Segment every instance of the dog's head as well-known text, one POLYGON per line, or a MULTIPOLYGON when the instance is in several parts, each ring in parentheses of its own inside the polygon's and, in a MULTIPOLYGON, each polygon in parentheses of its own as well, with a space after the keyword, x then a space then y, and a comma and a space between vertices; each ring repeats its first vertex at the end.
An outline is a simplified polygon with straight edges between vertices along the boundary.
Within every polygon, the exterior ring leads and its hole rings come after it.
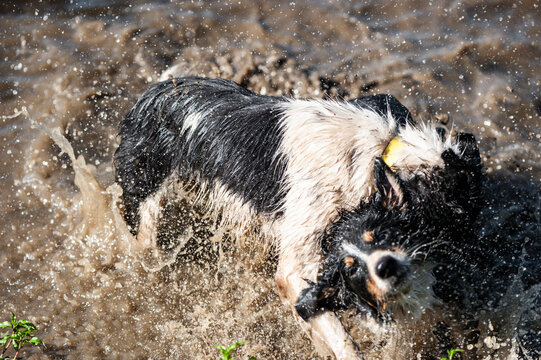
POLYGON ((306 320, 318 311, 326 309, 331 310, 352 306, 363 312, 378 316, 383 314, 388 305, 404 305, 408 302, 422 308, 422 301, 416 301, 430 293, 430 269, 426 261, 432 249, 452 241, 460 241, 477 214, 481 182, 481 165, 479 153, 473 136, 461 133, 456 139, 458 151, 448 150, 442 153, 444 167, 418 172, 415 176, 403 179, 391 170, 381 158, 376 159, 374 169, 376 193, 368 204, 364 204, 354 211, 343 213, 328 232, 323 270, 317 281, 302 292, 295 306, 299 314, 306 320))

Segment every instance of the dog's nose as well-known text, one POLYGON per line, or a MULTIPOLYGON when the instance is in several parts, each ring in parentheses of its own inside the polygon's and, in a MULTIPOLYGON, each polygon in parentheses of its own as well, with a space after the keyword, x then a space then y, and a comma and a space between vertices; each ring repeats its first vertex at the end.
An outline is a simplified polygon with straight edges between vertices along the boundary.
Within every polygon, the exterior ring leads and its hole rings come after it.
POLYGON ((387 255, 381 258, 377 263, 375 269, 376 275, 383 279, 387 279, 391 277, 398 277, 403 272, 402 269, 403 265, 400 264, 399 260, 392 256, 387 255))

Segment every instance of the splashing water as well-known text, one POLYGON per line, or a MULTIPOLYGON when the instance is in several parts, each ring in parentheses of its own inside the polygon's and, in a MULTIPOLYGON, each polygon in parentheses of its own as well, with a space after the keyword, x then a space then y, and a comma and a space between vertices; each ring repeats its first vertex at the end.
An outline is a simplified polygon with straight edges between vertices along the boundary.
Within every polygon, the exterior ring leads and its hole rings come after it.
POLYGON ((347 98, 377 93, 391 93, 403 102, 418 119, 433 119, 456 130, 476 133, 488 177, 486 203, 478 223, 478 240, 469 242, 475 247, 456 248, 448 261, 464 271, 464 282, 447 286, 468 302, 462 308, 444 307, 425 313, 420 321, 402 322, 383 327, 362 320, 351 310, 341 315, 368 358, 439 358, 451 347, 464 349, 462 359, 538 359, 533 350, 540 349, 541 315, 540 203, 541 155, 539 45, 539 1, 456 1, 451 4, 440 3, 356 1, 272 1, 159 2, 136 0, 104 5, 102 1, 26 3, 7 1, 0 4, 2 25, 0 75, 0 114, 17 114, 0 118, 0 222, 0 311, 12 311, 36 324, 47 349, 27 349, 24 358, 100 358, 207 359, 219 357, 215 345, 248 340, 236 353, 236 358, 281 359, 319 358, 274 291, 274 260, 233 245, 227 230, 219 228, 202 210, 185 202, 170 211, 174 226, 182 224, 181 239, 170 250, 146 249, 131 236, 121 217, 120 190, 114 183, 111 157, 118 143, 117 124, 148 84, 169 75, 193 74, 234 79, 250 89, 265 94, 298 97, 337 96, 347 98), (26 107, 32 119, 15 110, 26 107))

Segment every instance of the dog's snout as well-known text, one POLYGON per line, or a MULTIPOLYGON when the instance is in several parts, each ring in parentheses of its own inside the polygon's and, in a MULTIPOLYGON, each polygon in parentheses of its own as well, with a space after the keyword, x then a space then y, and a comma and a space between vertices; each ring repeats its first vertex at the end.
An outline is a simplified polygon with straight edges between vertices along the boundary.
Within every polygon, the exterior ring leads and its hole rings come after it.
POLYGON ((383 257, 378 261, 376 265, 375 270, 377 276, 383 279, 387 279, 393 277, 399 278, 403 276, 407 272, 406 265, 401 262, 401 261, 390 255, 388 255, 383 257))

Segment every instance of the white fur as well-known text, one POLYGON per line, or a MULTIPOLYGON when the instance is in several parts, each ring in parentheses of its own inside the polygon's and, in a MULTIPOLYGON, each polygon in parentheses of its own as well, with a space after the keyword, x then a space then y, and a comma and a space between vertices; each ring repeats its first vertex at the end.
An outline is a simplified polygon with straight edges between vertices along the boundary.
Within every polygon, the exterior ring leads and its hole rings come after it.
POLYGON ((368 263, 369 259, 369 254, 363 252, 358 249, 355 245, 349 243, 345 243, 342 245, 342 249, 345 253, 350 254, 354 256, 362 261, 366 264, 368 263))
MULTIPOLYGON (((389 141, 399 135, 405 145, 401 148, 393 168, 401 176, 409 176, 417 171, 442 166, 441 151, 452 146, 450 139, 442 142, 433 127, 426 125, 418 129, 409 124, 397 133, 395 120, 389 115, 386 120, 372 110, 356 108, 353 104, 318 100, 292 100, 283 104, 282 128, 284 136, 280 151, 287 159, 286 178, 288 191, 282 207, 283 216, 276 224, 277 245, 279 252, 279 264, 276 276, 282 298, 291 305, 295 303, 298 295, 307 285, 305 279, 316 281, 321 258, 321 254, 316 234, 335 220, 340 209, 353 209, 362 201, 366 201, 374 191, 373 170, 375 158, 381 156, 389 141)), ((333 341, 338 338, 350 339, 342 327, 325 328, 326 321, 319 317, 310 319, 311 337, 322 341, 337 358, 356 359, 357 355, 349 346, 333 341), (346 355, 343 349, 349 349, 346 355)))
POLYGON ((381 156, 386 146, 393 137, 400 136, 405 145, 401 149, 395 165, 395 171, 402 176, 416 172, 421 166, 429 168, 442 165, 441 151, 452 146, 450 139, 441 141, 433 128, 425 125, 419 129, 409 125, 397 133, 394 119, 389 115, 386 121, 373 111, 356 107, 348 103, 317 100, 293 100, 283 104, 284 112, 282 123, 284 135, 280 150, 282 155, 287 157, 286 182, 285 186, 288 190, 282 209, 284 213, 279 228, 279 250, 287 253, 289 248, 297 248, 300 242, 309 247, 318 245, 307 243, 304 239, 325 228, 336 218, 339 209, 351 210, 361 202, 367 200, 374 190, 373 171, 375 158, 381 156))
POLYGON ((185 118, 183 122, 180 135, 186 135, 186 141, 188 141, 192 137, 193 133, 201 121, 204 117, 204 114, 201 113, 196 111, 190 111, 186 117, 185 118))
POLYGON ((138 244, 151 248, 156 243, 158 228, 158 222, 162 213, 161 201, 167 194, 167 186, 162 186, 156 193, 146 199, 139 207, 140 221, 137 236, 138 244))
POLYGON ((177 174, 173 174, 166 179, 158 191, 141 203, 139 208, 140 222, 137 238, 141 244, 150 247, 157 243, 157 230, 159 221, 162 215, 162 207, 168 198, 187 199, 192 203, 202 205, 205 214, 211 215, 216 221, 221 214, 221 225, 229 229, 236 239, 242 239, 250 230, 258 229, 261 236, 262 253, 273 245, 271 239, 275 238, 272 232, 272 223, 265 214, 258 213, 249 202, 243 201, 242 197, 228 190, 227 186, 216 180, 211 184, 201 181, 196 173, 188 182, 180 182, 177 174), (198 184, 198 186, 190 188, 187 184, 198 184))
POLYGON ((405 146, 399 148, 394 155, 396 159, 392 169, 399 169, 402 176, 406 176, 415 172, 419 167, 424 166, 431 168, 437 166, 443 166, 443 161, 441 154, 448 149, 453 149, 454 152, 458 152, 458 147, 453 143, 450 135, 443 141, 433 127, 427 124, 420 124, 418 128, 411 126, 407 126, 399 132, 399 137, 405 146))

